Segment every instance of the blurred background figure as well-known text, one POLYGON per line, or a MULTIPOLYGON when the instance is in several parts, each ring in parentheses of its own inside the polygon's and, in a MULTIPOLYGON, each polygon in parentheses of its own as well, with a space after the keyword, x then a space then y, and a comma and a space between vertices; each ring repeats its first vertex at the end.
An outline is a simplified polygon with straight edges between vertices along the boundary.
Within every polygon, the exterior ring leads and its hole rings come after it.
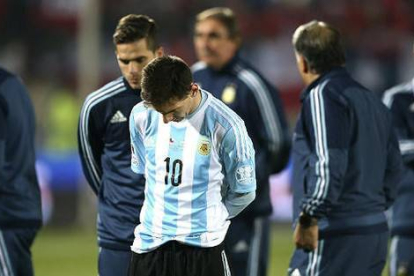
POLYGON ((232 109, 243 119, 249 134, 253 142, 256 153, 255 157, 257 184, 256 198, 250 206, 238 216, 232 219, 226 238, 226 247, 233 265, 235 275, 267 275, 270 224, 269 215, 273 212, 269 192, 269 175, 280 172, 286 165, 289 159, 290 139, 288 128, 278 91, 255 69, 244 59, 240 56, 241 36, 235 14, 230 8, 212 8, 197 14, 194 29, 194 45, 199 62, 193 65, 194 80, 204 89, 211 92, 214 96, 220 99, 232 109))
POLYGON ((41 202, 39 186, 35 166, 35 115, 31 100, 25 87, 19 78, 0 67, 0 275, 16 275, 27 276, 34 275, 31 252, 31 247, 42 224, 41 202))
POLYGON ((131 145, 128 127, 130 114, 133 107, 141 101, 141 72, 145 65, 155 58, 162 55, 162 48, 158 45, 156 25, 152 19, 144 15, 137 15, 131 14, 120 19, 113 36, 113 42, 115 46, 115 53, 122 76, 111 82, 89 95, 84 102, 80 117, 78 133, 79 149, 84 172, 89 184, 94 192, 98 197, 98 213, 97 224, 99 252, 98 265, 98 271, 100 276, 127 275, 131 254, 130 247, 134 239, 134 227, 139 224, 139 216, 144 198, 144 190, 145 180, 143 174, 135 174, 131 169, 131 145))
POLYGON ((400 149, 405 167, 404 175, 398 187, 397 196, 391 212, 391 232, 392 238, 389 261, 390 261, 390 276, 414 276, 414 203, 413 205, 414 198, 414 78, 409 81, 391 88, 384 93, 383 98, 383 102, 391 111, 393 117, 393 121, 398 137, 400 149))

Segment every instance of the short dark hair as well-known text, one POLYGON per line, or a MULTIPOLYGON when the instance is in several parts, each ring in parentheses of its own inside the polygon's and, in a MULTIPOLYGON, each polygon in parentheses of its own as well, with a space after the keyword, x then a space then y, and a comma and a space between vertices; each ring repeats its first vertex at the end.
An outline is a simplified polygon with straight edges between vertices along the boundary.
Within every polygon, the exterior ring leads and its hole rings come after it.
POLYGON ((129 14, 129 15, 122 17, 119 21, 114 33, 113 38, 113 42, 115 46, 119 44, 131 43, 139 40, 145 38, 147 42, 147 46, 151 51, 155 52, 159 45, 157 39, 157 27, 155 21, 148 16, 144 15, 129 14))
POLYGON ((211 19, 219 21, 227 30, 228 34, 231 39, 240 39, 241 36, 237 21, 236 15, 230 8, 222 7, 217 7, 209 9, 203 11, 196 16, 196 24, 207 19, 211 19))
POLYGON ((141 86, 141 98, 148 104, 155 106, 161 106, 165 104, 183 99, 190 94, 191 88, 191 84, 193 80, 191 71, 187 64, 181 59, 175 56, 163 56, 155 59, 145 66, 142 73, 141 86))
POLYGON ((340 32, 332 26, 324 22, 314 20, 299 27, 296 30, 293 37, 293 45, 296 52, 304 57, 313 73, 321 74, 331 70, 332 68, 345 65, 345 52, 342 44, 340 32))

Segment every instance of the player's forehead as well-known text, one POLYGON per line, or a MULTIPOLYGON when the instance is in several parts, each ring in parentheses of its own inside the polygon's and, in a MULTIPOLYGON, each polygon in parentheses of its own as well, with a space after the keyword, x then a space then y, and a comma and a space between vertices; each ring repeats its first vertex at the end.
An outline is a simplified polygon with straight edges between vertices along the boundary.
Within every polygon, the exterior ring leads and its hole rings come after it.
POLYGON ((152 54, 152 52, 148 47, 147 40, 144 38, 133 42, 127 43, 117 44, 116 47, 116 54, 121 58, 126 58, 130 59, 137 58, 141 56, 148 56, 152 54))
POLYGON ((188 98, 186 98, 179 100, 175 99, 171 99, 171 100, 164 103, 160 105, 153 105, 153 108, 162 114, 168 114, 177 111, 181 110, 186 104, 186 99, 188 98))

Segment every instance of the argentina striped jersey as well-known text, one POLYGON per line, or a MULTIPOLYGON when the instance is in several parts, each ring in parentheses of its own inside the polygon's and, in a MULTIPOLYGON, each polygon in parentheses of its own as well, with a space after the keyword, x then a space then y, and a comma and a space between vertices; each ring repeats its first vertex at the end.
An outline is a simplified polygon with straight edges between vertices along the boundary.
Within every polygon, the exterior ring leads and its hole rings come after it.
POLYGON ((131 249, 138 253, 148 252, 168 241, 173 240, 194 246, 211 247, 220 244, 224 239, 229 225, 228 212, 223 202, 227 192, 248 193, 256 189, 254 149, 243 122, 234 112, 206 91, 202 91, 203 100, 197 110, 186 119, 180 122, 171 122, 165 125, 161 114, 141 103, 135 106, 131 113, 130 126, 132 149, 131 167, 135 173, 144 173, 146 177, 145 200, 140 216, 141 223, 135 228, 135 240, 131 249))

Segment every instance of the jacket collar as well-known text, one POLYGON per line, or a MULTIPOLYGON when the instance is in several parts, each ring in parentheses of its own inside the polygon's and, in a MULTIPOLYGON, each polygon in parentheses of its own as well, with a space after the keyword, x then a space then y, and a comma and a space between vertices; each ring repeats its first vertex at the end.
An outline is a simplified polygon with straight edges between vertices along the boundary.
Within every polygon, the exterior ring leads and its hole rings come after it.
POLYGON ((301 94, 300 98, 301 102, 307 97, 311 90, 327 79, 331 79, 338 76, 348 74, 346 69, 344 68, 346 67, 336 67, 321 75, 304 89, 301 93, 301 94))

